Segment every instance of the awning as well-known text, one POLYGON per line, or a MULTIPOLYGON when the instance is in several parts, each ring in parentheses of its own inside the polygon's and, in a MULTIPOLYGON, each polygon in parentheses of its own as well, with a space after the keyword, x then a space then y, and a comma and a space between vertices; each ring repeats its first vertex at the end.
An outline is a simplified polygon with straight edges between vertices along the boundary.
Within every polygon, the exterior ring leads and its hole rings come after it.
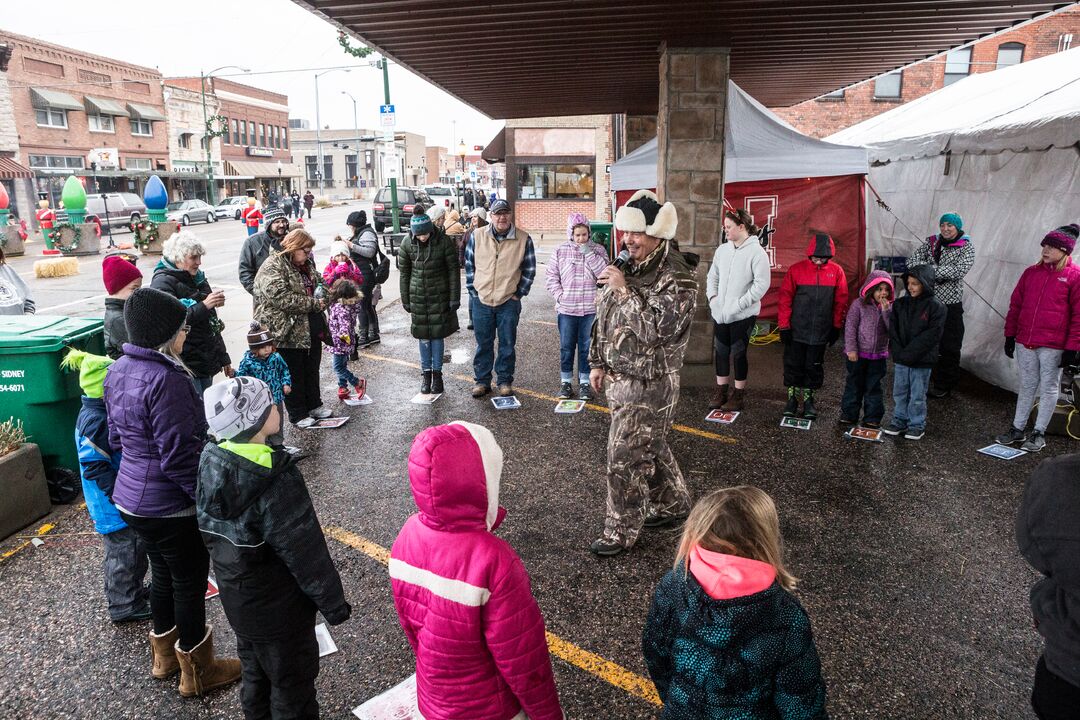
POLYGON ((129 113, 117 101, 109 99, 90 96, 85 96, 84 100, 87 112, 93 114, 128 117, 129 113))
POLYGON ((74 97, 69 94, 49 89, 30 87, 32 106, 39 109, 54 108, 68 110, 82 110, 85 108, 74 97))
POLYGON ((168 119, 156 109, 151 106, 133 103, 128 103, 127 106, 132 118, 153 121, 165 121, 168 119))
POLYGON ((505 135, 506 131, 504 126, 497 134, 487 145, 483 150, 480 157, 487 163, 491 164, 500 163, 505 161, 505 135))
MULTIPOLYGON (((249 176, 257 178, 269 178, 278 177, 278 165, 277 161, 270 162, 225 160, 224 164, 227 175, 249 176)), ((298 164, 281 162, 281 177, 286 178, 300 177, 303 173, 298 164)))
POLYGON ((0 157, 0 178, 5 179, 29 179, 33 177, 33 172, 13 159, 5 157, 0 157))

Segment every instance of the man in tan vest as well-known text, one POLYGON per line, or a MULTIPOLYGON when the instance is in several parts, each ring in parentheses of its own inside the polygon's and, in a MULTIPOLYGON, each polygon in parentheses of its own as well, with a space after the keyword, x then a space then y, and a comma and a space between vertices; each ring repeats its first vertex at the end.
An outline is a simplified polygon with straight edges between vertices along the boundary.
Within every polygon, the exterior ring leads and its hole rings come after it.
POLYGON ((477 345, 474 356, 474 386, 472 396, 479 399, 490 393, 493 368, 498 378, 498 396, 513 396, 512 384, 515 365, 516 333, 521 310, 521 301, 529 292, 535 276, 536 262, 534 247, 530 236, 513 225, 509 202, 499 199, 492 204, 490 212, 491 224, 475 229, 470 235, 465 248, 466 286, 470 296, 470 309, 477 345), (498 353, 496 358, 493 347, 497 335, 498 353))

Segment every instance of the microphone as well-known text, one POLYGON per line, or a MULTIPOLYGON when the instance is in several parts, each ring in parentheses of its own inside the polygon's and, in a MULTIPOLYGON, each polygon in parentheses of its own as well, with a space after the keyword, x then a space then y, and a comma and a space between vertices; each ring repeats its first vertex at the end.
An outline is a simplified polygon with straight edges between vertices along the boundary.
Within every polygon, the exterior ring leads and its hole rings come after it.
MULTIPOLYGON (((624 249, 619 254, 611 265, 617 269, 622 270, 629 264, 630 258, 630 254, 628 250, 624 249)), ((601 288, 605 287, 605 284, 597 282, 597 287, 601 288)))

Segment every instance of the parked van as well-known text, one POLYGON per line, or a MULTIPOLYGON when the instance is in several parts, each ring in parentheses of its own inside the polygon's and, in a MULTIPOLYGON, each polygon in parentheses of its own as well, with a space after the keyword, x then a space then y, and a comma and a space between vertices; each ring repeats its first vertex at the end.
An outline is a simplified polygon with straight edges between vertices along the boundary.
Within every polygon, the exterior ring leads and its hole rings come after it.
POLYGON ((110 228, 128 228, 131 223, 139 220, 146 215, 146 207, 142 199, 137 194, 128 192, 119 193, 87 194, 86 212, 95 215, 100 219, 103 225, 107 224, 110 228))

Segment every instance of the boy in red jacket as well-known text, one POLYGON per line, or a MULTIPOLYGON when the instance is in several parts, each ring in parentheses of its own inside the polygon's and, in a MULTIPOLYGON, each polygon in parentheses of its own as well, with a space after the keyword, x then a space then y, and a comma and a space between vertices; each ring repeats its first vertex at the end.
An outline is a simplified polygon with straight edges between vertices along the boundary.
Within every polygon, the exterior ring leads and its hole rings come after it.
POLYGON ((835 246, 829 234, 817 233, 807 247, 808 259, 794 264, 789 269, 780 288, 778 318, 778 328, 784 347, 784 383, 789 394, 783 415, 790 417, 799 415, 799 400, 803 402, 801 417, 812 420, 818 416, 814 401, 814 391, 822 387, 824 376, 823 362, 826 346, 832 346, 840 336, 848 295, 847 279, 842 268, 830 259, 835 255, 835 246))

